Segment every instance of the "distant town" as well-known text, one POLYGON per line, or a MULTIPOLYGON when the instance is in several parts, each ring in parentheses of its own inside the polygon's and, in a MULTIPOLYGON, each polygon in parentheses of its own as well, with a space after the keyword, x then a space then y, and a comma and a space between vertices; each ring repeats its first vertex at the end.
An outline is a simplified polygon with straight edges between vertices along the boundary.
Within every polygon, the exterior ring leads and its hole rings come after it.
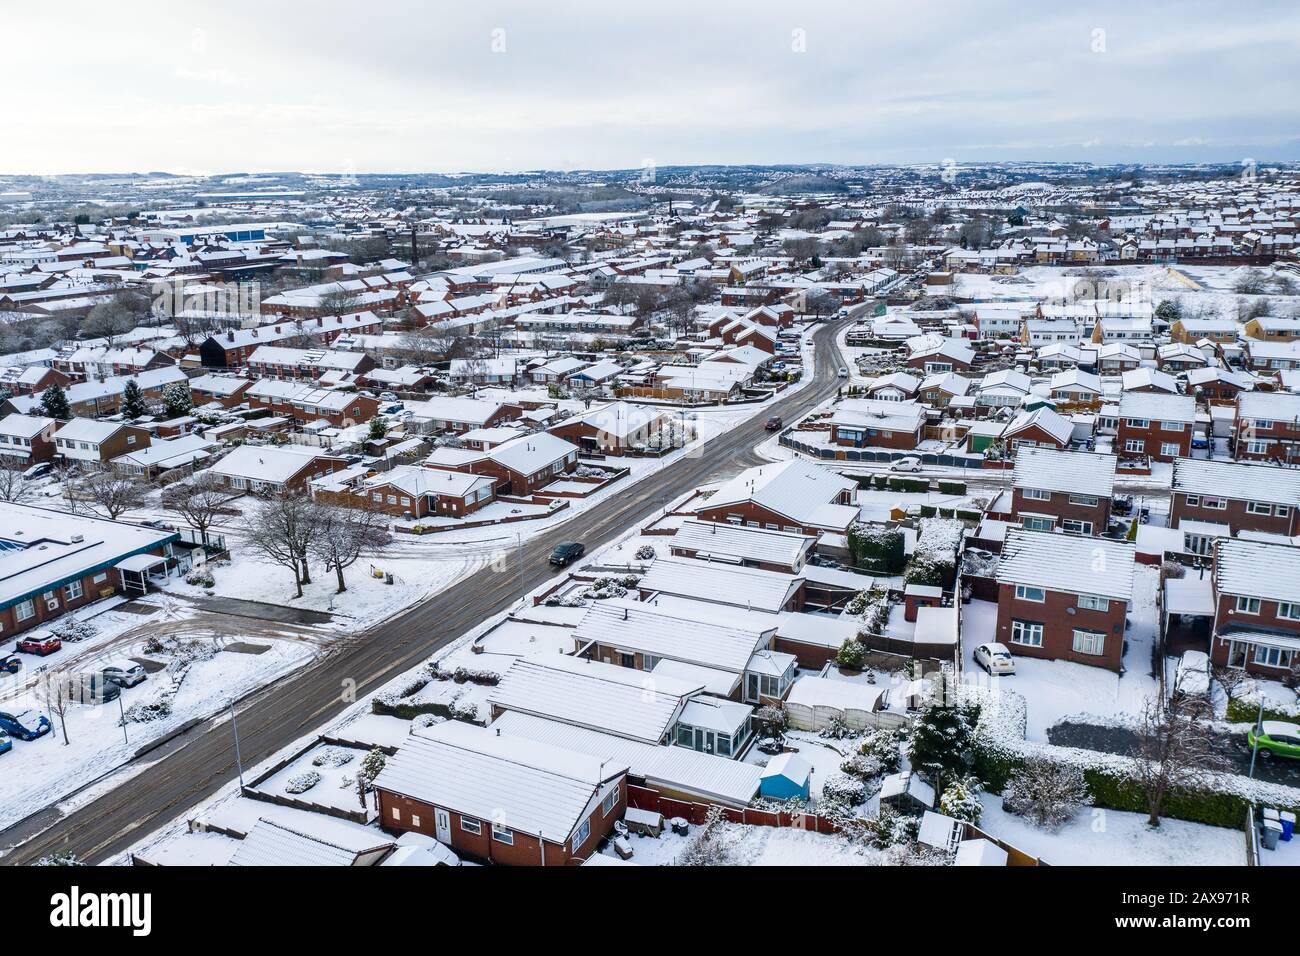
POLYGON ((122 174, 0 177, 0 858, 7 863, 217 866, 1296 865, 1300 794, 1300 165, 1249 160, 1231 164, 933 163, 926 165, 673 166, 503 174, 122 174))

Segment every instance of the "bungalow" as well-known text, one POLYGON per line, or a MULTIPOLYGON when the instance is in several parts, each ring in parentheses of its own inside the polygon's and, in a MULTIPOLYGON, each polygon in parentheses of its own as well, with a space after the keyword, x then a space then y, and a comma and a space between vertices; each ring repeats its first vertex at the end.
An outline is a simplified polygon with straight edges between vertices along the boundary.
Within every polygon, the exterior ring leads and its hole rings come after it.
POLYGON ((1037 447, 1023 447, 1016 453, 1012 480, 1012 514, 1027 529, 1041 531, 1059 530, 1074 534, 1100 535, 1109 528, 1116 463, 1115 456, 1081 452, 1069 452, 1037 447))
POLYGON ((975 360, 975 353, 964 340, 943 338, 932 335, 925 335, 909 341, 908 346, 910 354, 904 362, 907 366, 916 369, 923 369, 927 376, 939 373, 970 370, 975 360))
POLYGON ((1121 670, 1128 603, 1132 600, 1135 551, 1133 544, 1102 538, 1088 538, 1022 529, 1008 529, 996 572, 999 591, 996 638, 1015 654, 1048 659, 1063 659, 1117 671, 1121 670))
POLYGON ((587 367, 590 363, 571 356, 565 356, 553 360, 528 372, 528 378, 534 383, 547 385, 558 384, 564 381, 571 375, 587 367))
POLYGON ((195 465, 208 459, 216 444, 199 435, 191 434, 168 439, 156 439, 148 446, 113 458, 111 464, 117 470, 151 480, 164 473, 184 468, 192 469, 195 465))
POLYGON ((925 407, 913 402, 883 401, 871 399, 846 399, 837 406, 831 418, 831 442, 838 445, 857 448, 863 447, 911 450, 917 447, 921 440, 926 417, 925 407))
POLYGON ((1123 373, 1121 377, 1121 387, 1123 392, 1139 392, 1173 394, 1179 394, 1180 390, 1178 383, 1171 374, 1147 366, 1143 366, 1133 370, 1123 373))
POLYGON ((165 570, 175 565, 171 549, 179 534, 82 514, 77 515, 13 502, 0 502, 0 636, 9 637, 124 589, 126 583, 118 564, 137 559, 165 570))
POLYGON ((1049 406, 1043 405, 1029 411, 1022 411, 1007 425, 1001 436, 1002 443, 1014 454, 1020 447, 1037 447, 1067 449, 1071 443, 1074 427, 1073 422, 1049 406))
POLYGON ((1252 390, 1255 385, 1249 376, 1240 372, 1215 366, 1190 369, 1186 374, 1186 380, 1188 391, 1200 400, 1211 405, 1220 404, 1235 404, 1237 396, 1242 392, 1252 390))
POLYGON ((215 404, 224 409, 234 408, 244 401, 244 395, 253 384, 249 379, 232 375, 216 374, 206 374, 190 379, 191 398, 195 406, 215 404))
POLYGON ((431 516, 463 518, 494 500, 493 480, 488 477, 409 465, 398 465, 388 470, 359 480, 344 487, 336 487, 328 476, 318 479, 313 485, 313 495, 316 499, 352 507, 371 507, 398 518, 419 519, 431 516))
POLYGON ((918 388, 917 396, 920 401, 933 408, 946 408, 955 399, 964 398, 972 386, 972 380, 952 372, 944 372, 930 375, 921 382, 918 388))
POLYGON ((578 446, 546 431, 519 437, 485 452, 482 457, 468 463, 466 468, 470 473, 489 476, 495 480, 495 493, 522 496, 532 495, 562 474, 573 470, 577 466, 578 446))
POLYGON ((316 449, 301 446, 241 445, 207 469, 207 473, 213 475, 226 487, 234 491, 250 491, 254 493, 280 492, 288 488, 304 488, 311 479, 342 470, 349 465, 345 459, 326 454, 316 449))
POLYGON ((881 376, 872 381, 866 388, 867 395, 873 400, 897 402, 908 401, 914 399, 923 379, 909 373, 900 371, 881 376))
POLYGON ((726 562, 673 557, 661 557, 656 559, 640 580, 638 587, 642 600, 650 600, 660 594, 773 613, 802 610, 804 602, 805 578, 792 574, 739 566, 726 562))
POLYGON ((373 782, 381 825, 389 830, 425 833, 459 854, 498 864, 562 866, 588 858, 622 816, 627 806, 626 765, 520 738, 499 735, 491 729, 455 721, 413 730, 373 782))
POLYGON ((672 415, 652 408, 619 401, 607 404, 580 413, 548 428, 549 432, 577 445, 583 450, 613 455, 624 455, 635 446, 646 444, 652 436, 672 426, 672 415))
POLYGON ((828 532, 843 534, 858 517, 859 510, 853 503, 856 483, 802 458, 747 468, 725 483, 697 509, 697 517, 702 520, 813 535, 828 532))
POLYGON ((797 575, 806 564, 816 542, 816 537, 799 533, 688 519, 681 523, 669 544, 671 555, 719 562, 797 575))
POLYGON ((1285 678, 1299 658, 1300 648, 1300 548, 1286 545, 1225 538, 1217 541, 1214 548, 1212 585, 1215 609, 1210 655, 1212 661, 1216 664, 1275 679, 1285 678))
MULTIPOLYGON (((1177 458, 1173 463, 1169 526, 1177 528, 1185 521, 1222 525, 1231 536, 1251 531, 1291 536, 1300 534, 1300 470, 1259 463, 1177 458)), ((1198 542, 1188 542, 1191 553, 1208 553, 1208 541, 1200 547, 1190 547, 1198 542)))
POLYGON ((474 429, 488 427, 516 420, 522 416, 523 408, 516 403, 460 397, 441 397, 423 401, 406 402, 405 408, 412 413, 411 424, 427 433, 446 432, 461 434, 474 429))
POLYGON ((1049 382, 1049 396, 1055 401, 1061 404, 1095 406, 1101 402, 1103 393, 1100 376, 1075 368, 1064 370, 1053 375, 1049 382))

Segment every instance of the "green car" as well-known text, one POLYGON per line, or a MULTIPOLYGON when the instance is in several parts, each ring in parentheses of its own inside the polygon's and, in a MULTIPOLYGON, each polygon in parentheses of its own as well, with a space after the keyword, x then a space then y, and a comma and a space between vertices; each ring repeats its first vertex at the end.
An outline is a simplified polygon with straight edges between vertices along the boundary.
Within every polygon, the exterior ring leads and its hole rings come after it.
POLYGON ((1258 728, 1262 732, 1257 735, 1257 728, 1251 728, 1247 735, 1248 742, 1252 749, 1258 747, 1259 756, 1264 758, 1276 756, 1300 760, 1300 724, 1277 721, 1263 721, 1258 728))

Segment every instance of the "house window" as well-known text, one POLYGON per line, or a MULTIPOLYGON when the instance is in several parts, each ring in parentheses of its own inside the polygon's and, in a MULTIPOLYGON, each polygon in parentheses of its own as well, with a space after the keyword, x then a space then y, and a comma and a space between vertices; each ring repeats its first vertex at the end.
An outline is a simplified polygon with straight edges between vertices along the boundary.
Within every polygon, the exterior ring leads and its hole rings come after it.
POLYGON ((92 583, 96 584, 100 584, 106 581, 108 576, 107 573, 101 573, 94 576, 92 583))
POLYGON ((1103 652, 1105 635, 1100 632, 1075 629, 1073 633, 1073 648, 1075 652, 1099 657, 1103 652))
POLYGON ((1150 427, 1150 421, 1147 419, 1142 419, 1128 418, 1126 420, 1126 424, 1131 427, 1144 429, 1150 427))
POLYGON ((1161 443, 1161 454, 1167 456, 1178 456, 1181 450, 1179 445, 1176 443, 1161 443))
POLYGON ((1025 516, 1023 519, 1023 527, 1029 530, 1044 531, 1051 531, 1054 523, 1053 519, 1040 516, 1025 516))
POLYGON ((1035 500, 1042 500, 1046 501, 1051 499, 1051 492, 1046 490, 1034 488, 1027 488, 1022 491, 1023 496, 1028 499, 1035 500))
POLYGON ((1266 666, 1281 668, 1290 668, 1293 652, 1274 647, 1256 645, 1254 656, 1255 663, 1266 666))
POLYGON ((1079 534, 1091 534, 1093 526, 1091 522, 1084 521, 1077 519, 1063 519, 1061 524, 1062 530, 1070 533, 1079 534))
POLYGON ((1045 601, 1045 590, 1041 588, 1017 584, 1015 590, 1015 597, 1019 600, 1024 600, 1037 602, 1041 603, 1045 601))
POLYGON ((395 806, 391 808, 391 815, 393 820, 400 821, 401 817, 401 812, 399 807, 395 806))
POLYGON ((1098 505, 1098 498, 1094 496, 1077 494, 1071 494, 1069 497, 1069 502, 1074 505, 1092 507, 1098 505))
POLYGON ((1300 603, 1288 602, 1279 602, 1277 615, 1280 619, 1293 620, 1300 620, 1300 603))
POLYGON ((1185 495, 1185 504, 1189 507, 1199 507, 1201 502, 1199 495, 1185 495))
POLYGON ((1251 501, 1246 503, 1246 510, 1248 514, 1261 515, 1267 516, 1273 513, 1272 505, 1260 502, 1251 501))
POLYGON ((1109 599, 1104 597, 1093 595, 1086 595, 1080 594, 1078 598, 1077 604, 1080 609, 1103 611, 1108 611, 1110 603, 1109 599))
POLYGON ((584 820, 575 833, 572 846, 575 852, 583 845, 590 835, 590 820, 584 820))
POLYGON ((1185 423, 1179 422, 1170 422, 1166 421, 1161 423, 1161 430, 1172 432, 1182 432, 1185 428, 1185 423))
POLYGON ((513 830, 493 822, 492 827, 492 839, 507 845, 513 845, 513 830))
POLYGON ((1239 613, 1249 614, 1254 615, 1259 614, 1261 605, 1260 599, 1251 597, 1241 596, 1237 596, 1235 610, 1239 613))
POLYGON ((15 609, 16 621, 23 621, 35 616, 34 603, 30 598, 18 604, 15 609))
POLYGON ((604 797, 601 804, 602 816, 607 816, 614 808, 618 791, 617 788, 611 788, 609 792, 604 797))
POLYGON ((421 824, 421 818, 417 815, 412 815, 411 820, 411 826, 418 829, 421 824))
POLYGON ((661 659, 661 658, 653 655, 643 654, 642 657, 642 669, 649 671, 654 669, 661 659))
POLYGON ((1011 631, 1011 642, 1019 645, 1035 647, 1042 647, 1044 627, 1042 623, 1017 620, 1013 620, 1011 631))
POLYGON ((481 835, 481 822, 475 819, 461 816, 460 821, 460 826, 463 831, 477 835, 481 835))
POLYGON ((71 601, 79 599, 83 594, 83 587, 80 581, 73 581, 65 587, 65 592, 67 600, 71 601))
POLYGON ((1130 439, 1125 441, 1125 451, 1129 453, 1142 453, 1144 450, 1145 444, 1143 440, 1130 439))
POLYGON ((1201 500, 1201 507, 1218 510, 1225 510, 1227 506, 1227 499, 1218 497, 1205 496, 1201 500))

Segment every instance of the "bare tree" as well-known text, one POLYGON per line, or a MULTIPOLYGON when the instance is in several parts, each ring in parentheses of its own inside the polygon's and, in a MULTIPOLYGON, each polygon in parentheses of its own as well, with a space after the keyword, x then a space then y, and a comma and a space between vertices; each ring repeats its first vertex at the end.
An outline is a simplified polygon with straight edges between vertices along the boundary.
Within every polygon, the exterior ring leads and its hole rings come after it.
POLYGON ((312 543, 312 555, 337 574, 338 594, 346 590, 344 571, 364 556, 373 553, 392 541, 388 528, 388 516, 380 510, 369 506, 358 508, 335 506, 320 506, 319 531, 312 543))
POLYGON ((310 583, 309 557, 320 528, 321 509, 303 490, 287 489, 263 501, 260 507, 247 509, 241 528, 248 549, 272 562, 293 572, 297 598, 303 595, 302 585, 310 583))
POLYGON ((32 493, 31 489, 23 475, 23 469, 15 462, 6 459, 0 461, 0 501, 15 503, 20 503, 29 499, 32 493))
POLYGON ((1187 694, 1179 694, 1177 687, 1167 702, 1154 697, 1146 700, 1137 730, 1137 779, 1144 793, 1149 811, 1148 825, 1158 827, 1164 802, 1171 791, 1192 789, 1210 784, 1216 774, 1230 770, 1230 765, 1223 753, 1223 741, 1204 720, 1196 719, 1187 694))
POLYGON ((58 717, 64 744, 69 745, 66 715, 73 701, 68 674, 57 672, 43 674, 36 685, 36 697, 44 709, 58 717))
POLYGON ((207 544, 209 528, 214 524, 230 496, 218 478, 206 472, 186 481, 172 486, 167 492, 168 506, 180 514, 189 526, 199 533, 202 544, 207 544))
POLYGON ((82 325, 82 333, 89 338, 103 338, 111 347, 116 338, 135 329, 149 313, 150 303, 147 297, 135 291, 124 291, 116 294, 111 298, 94 306, 90 311, 82 325))
POLYGON ((439 322, 403 333, 398 342, 398 352, 404 361, 421 366, 467 355, 473 346, 472 339, 456 330, 441 327, 439 322))
POLYGON ((139 477, 127 475, 106 466, 92 471, 80 483, 92 501, 106 512, 109 518, 114 520, 130 509, 141 507, 147 502, 148 484, 139 477))

